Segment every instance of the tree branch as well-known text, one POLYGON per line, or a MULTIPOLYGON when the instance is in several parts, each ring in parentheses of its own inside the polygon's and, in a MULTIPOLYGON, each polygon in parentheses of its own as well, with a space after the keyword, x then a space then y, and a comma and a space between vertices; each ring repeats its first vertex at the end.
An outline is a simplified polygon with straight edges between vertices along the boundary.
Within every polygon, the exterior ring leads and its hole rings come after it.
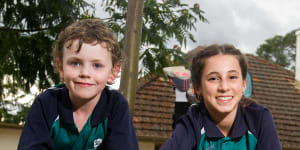
POLYGON ((4 31, 17 32, 31 32, 42 31, 50 29, 48 28, 31 29, 17 29, 5 27, 0 27, 0 31, 4 31))

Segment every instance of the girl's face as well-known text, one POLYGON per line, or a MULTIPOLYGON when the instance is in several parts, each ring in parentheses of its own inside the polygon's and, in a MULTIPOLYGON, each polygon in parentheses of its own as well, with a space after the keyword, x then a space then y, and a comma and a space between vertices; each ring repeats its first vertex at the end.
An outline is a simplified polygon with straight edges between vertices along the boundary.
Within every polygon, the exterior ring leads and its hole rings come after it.
MULTIPOLYGON (((201 88, 197 91, 196 91, 198 95, 203 95, 204 103, 211 116, 212 115, 225 114, 231 114, 235 115, 236 110, 237 112, 238 105, 246 88, 246 81, 242 78, 242 74, 238 59, 232 55, 227 55, 219 54, 209 58, 206 60, 201 81, 201 88)), ((211 117, 217 117, 216 115, 211 117)))

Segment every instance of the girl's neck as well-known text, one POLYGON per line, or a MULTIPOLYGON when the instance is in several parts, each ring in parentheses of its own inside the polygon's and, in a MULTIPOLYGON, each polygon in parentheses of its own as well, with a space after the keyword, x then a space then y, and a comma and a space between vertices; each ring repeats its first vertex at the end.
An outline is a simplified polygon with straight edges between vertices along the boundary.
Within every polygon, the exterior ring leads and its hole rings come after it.
POLYGON ((217 127, 225 137, 229 136, 230 133, 236 116, 237 110, 233 110, 232 112, 224 114, 223 113, 209 112, 210 115, 212 119, 216 124, 217 127))

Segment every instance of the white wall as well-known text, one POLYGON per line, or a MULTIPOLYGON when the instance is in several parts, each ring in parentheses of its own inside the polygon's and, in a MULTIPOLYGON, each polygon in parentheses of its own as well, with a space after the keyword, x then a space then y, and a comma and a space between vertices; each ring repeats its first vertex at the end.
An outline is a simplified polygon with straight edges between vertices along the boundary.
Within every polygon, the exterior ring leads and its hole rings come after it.
POLYGON ((142 141, 140 141, 138 142, 140 150, 155 150, 155 144, 152 142, 142 141))
POLYGON ((18 127, 14 125, 10 127, 10 126, 5 125, 5 126, 0 124, 0 149, 7 150, 16 150, 18 145, 19 139, 22 129, 21 127, 18 127))

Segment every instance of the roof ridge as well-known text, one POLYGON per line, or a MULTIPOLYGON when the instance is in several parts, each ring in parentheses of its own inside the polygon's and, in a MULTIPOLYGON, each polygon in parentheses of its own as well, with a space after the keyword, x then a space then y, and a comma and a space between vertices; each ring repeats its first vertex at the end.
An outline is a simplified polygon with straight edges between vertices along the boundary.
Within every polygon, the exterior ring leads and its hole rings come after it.
POLYGON ((142 77, 144 78, 139 79, 138 83, 139 83, 137 87, 137 89, 142 89, 147 85, 161 76, 157 75, 153 75, 155 76, 151 75, 150 74, 150 78, 149 76, 142 77))
POLYGON ((252 57, 256 59, 261 62, 262 62, 267 65, 274 67, 280 70, 286 72, 284 73, 289 73, 290 75, 295 76, 295 73, 283 67, 268 60, 266 60, 260 57, 253 54, 247 53, 244 55, 252 57))

